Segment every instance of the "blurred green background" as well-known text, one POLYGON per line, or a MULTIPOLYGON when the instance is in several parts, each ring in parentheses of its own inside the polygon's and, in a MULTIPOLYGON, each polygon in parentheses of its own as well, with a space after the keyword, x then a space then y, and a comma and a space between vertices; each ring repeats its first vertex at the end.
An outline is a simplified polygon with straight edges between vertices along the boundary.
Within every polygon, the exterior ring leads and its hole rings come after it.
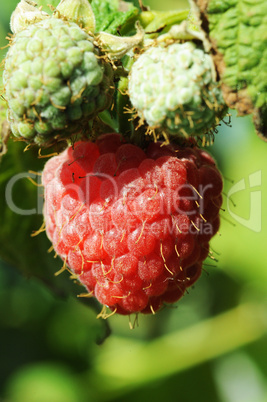
MULTIPOLYGON (((250 118, 237 118, 232 112, 232 128, 223 123, 215 139, 215 144, 208 150, 214 155, 225 178, 224 200, 220 232, 212 243, 214 259, 207 259, 201 279, 174 308, 165 309, 153 316, 140 316, 134 330, 130 330, 127 317, 112 316, 107 322, 95 319, 99 306, 90 301, 86 303, 77 298, 74 286, 65 273, 55 277, 53 273, 60 269, 61 262, 48 253, 49 243, 44 234, 34 237, 29 235, 41 225, 41 215, 19 216, 5 206, 5 189, 10 173, 41 169, 44 162, 36 159, 36 166, 31 166, 29 153, 23 154, 19 143, 10 144, 10 153, 4 157, 0 169, 1 204, 0 249, 4 258, 0 262, 0 402, 66 402, 137 401, 228 402, 267 402, 267 319, 266 315, 267 285, 266 241, 267 237, 267 186, 266 145, 257 136, 250 118)), ((22 208, 33 208, 28 195, 38 191, 28 180, 16 183, 16 203, 22 208)), ((9 18, 17 2, 10 0, 0 5, 0 44, 6 45, 5 37, 9 29, 9 18)), ((155 10, 167 10, 187 7, 187 1, 169 0, 150 0, 145 3, 155 10)))

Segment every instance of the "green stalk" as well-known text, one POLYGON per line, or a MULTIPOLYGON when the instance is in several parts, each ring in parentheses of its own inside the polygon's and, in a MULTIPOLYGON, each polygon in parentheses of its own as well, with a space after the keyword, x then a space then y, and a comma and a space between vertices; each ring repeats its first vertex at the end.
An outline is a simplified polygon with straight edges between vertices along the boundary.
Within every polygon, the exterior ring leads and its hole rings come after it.
MULTIPOLYGON (((135 24, 137 20, 138 20, 147 33, 159 31, 163 30, 165 31, 169 29, 172 25, 180 23, 188 18, 189 14, 189 10, 177 10, 165 12, 161 11, 154 11, 143 11, 138 15, 133 17, 121 28, 120 32, 122 36, 128 35, 135 32, 135 24)), ((152 38, 158 35, 156 34, 150 34, 148 37, 152 38)))
MULTIPOLYGON (((189 14, 189 10, 175 10, 177 11, 159 12, 152 12, 154 11, 148 12, 154 14, 154 17, 149 24, 145 26, 145 32, 147 33, 146 37, 153 38, 157 36, 157 31, 164 32, 168 31, 168 29, 172 26, 176 24, 180 24, 184 20, 188 19, 189 14)), ((140 17, 141 19, 143 13, 142 13, 140 17)), ((142 24, 142 19, 141 22, 142 24)))
POLYGON ((123 76, 120 80, 118 87, 117 102, 118 127, 118 131, 124 136, 131 137, 133 130, 133 125, 131 120, 131 113, 126 111, 129 111, 131 106, 130 103, 129 97, 126 92, 128 87, 128 78, 124 77, 123 76))
POLYGON ((97 380, 101 387, 102 400, 109 399, 112 392, 116 395, 121 395, 148 383, 156 381, 220 356, 257 340, 267 333, 267 319, 266 312, 262 305, 248 303, 239 306, 229 311, 186 328, 166 335, 153 341, 146 342, 112 336, 107 342, 96 358, 94 364, 94 378, 89 379, 93 381, 97 380))

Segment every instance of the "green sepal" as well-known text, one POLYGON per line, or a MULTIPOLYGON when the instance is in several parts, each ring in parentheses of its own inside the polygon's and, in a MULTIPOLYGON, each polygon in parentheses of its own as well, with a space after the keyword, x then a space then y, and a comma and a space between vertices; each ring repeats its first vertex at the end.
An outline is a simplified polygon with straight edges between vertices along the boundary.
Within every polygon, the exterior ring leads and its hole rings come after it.
POLYGON ((49 14, 45 12, 37 7, 36 3, 26 0, 20 0, 12 14, 10 20, 10 24, 11 30, 13 34, 17 34, 18 32, 22 31, 30 25, 38 22, 44 19, 49 18, 49 14))
POLYGON ((78 24, 89 31, 93 33, 95 30, 95 17, 91 6, 88 0, 61 0, 56 9, 54 13, 56 17, 58 12, 65 17, 78 24))
POLYGON ((140 45, 143 41, 144 37, 144 33, 143 29, 138 21, 136 23, 136 34, 132 36, 123 36, 123 37, 107 33, 108 32, 101 32, 98 34, 96 34, 96 40, 101 50, 108 54, 109 58, 113 60, 118 60, 120 59, 136 46, 140 45))

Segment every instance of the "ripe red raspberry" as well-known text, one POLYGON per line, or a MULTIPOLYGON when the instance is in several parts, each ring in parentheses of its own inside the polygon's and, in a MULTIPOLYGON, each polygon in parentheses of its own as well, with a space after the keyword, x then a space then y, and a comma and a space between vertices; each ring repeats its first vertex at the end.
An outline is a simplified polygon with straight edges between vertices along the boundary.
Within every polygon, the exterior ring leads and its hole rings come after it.
POLYGON ((219 228, 219 212, 222 202, 222 180, 213 158, 204 151, 195 147, 163 146, 159 143, 149 145, 145 151, 135 145, 123 143, 118 134, 105 134, 93 142, 79 142, 47 162, 43 174, 43 184, 45 188, 45 203, 44 214, 47 234, 53 244, 55 250, 88 291, 104 305, 120 314, 141 313, 154 313, 165 303, 175 303, 199 277, 202 269, 202 263, 209 253, 209 241, 219 228))

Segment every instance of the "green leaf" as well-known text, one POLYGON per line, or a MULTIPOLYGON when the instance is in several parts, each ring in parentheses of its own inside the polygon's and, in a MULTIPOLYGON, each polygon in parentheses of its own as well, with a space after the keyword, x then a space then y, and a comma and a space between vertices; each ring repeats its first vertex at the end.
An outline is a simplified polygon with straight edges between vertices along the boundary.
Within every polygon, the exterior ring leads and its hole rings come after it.
POLYGON ((40 172, 44 164, 44 159, 38 159, 37 150, 33 148, 23 153, 26 143, 15 142, 11 138, 8 143, 8 151, 2 158, 0 166, 0 195, 1 220, 0 243, 0 257, 16 267, 25 274, 44 278, 61 267, 59 260, 53 259, 53 255, 46 253, 49 247, 49 242, 44 232, 35 237, 31 237, 34 231, 38 230, 42 223, 42 187, 35 186, 27 177, 31 176, 32 180, 40 183, 40 172), (30 174, 29 170, 37 172, 30 174))
POLYGON ((138 13, 138 9, 131 4, 118 0, 93 0, 91 4, 95 15, 96 21, 96 32, 104 31, 109 33, 114 34, 118 33, 118 30, 124 27, 130 20, 135 18, 138 13))
MULTIPOLYGON (((11 137, 8 143, 8 152, 2 157, 0 165, 0 200, 1 220, 0 243, 0 258, 17 268, 21 272, 27 276, 33 276, 42 280, 52 288, 56 285, 58 291, 62 293, 75 291, 75 287, 66 272, 58 277, 53 276, 63 266, 62 261, 58 258, 54 258, 54 252, 47 253, 51 245, 44 231, 40 231, 40 234, 33 236, 42 225, 43 219, 42 213, 43 203, 43 188, 40 184, 40 174, 47 159, 38 159, 38 148, 32 148, 24 152, 26 143, 16 142, 11 137)), ((84 289, 79 286, 78 293, 82 293, 84 289)))
POLYGON ((202 0, 195 1, 200 6, 203 22, 208 19, 209 25, 207 30, 215 52, 215 61, 223 82, 223 88, 225 100, 229 107, 237 109, 239 115, 253 114, 256 127, 261 135, 267 135, 262 119, 266 114, 267 92, 267 2, 263 0, 209 0, 207 8, 202 0))

